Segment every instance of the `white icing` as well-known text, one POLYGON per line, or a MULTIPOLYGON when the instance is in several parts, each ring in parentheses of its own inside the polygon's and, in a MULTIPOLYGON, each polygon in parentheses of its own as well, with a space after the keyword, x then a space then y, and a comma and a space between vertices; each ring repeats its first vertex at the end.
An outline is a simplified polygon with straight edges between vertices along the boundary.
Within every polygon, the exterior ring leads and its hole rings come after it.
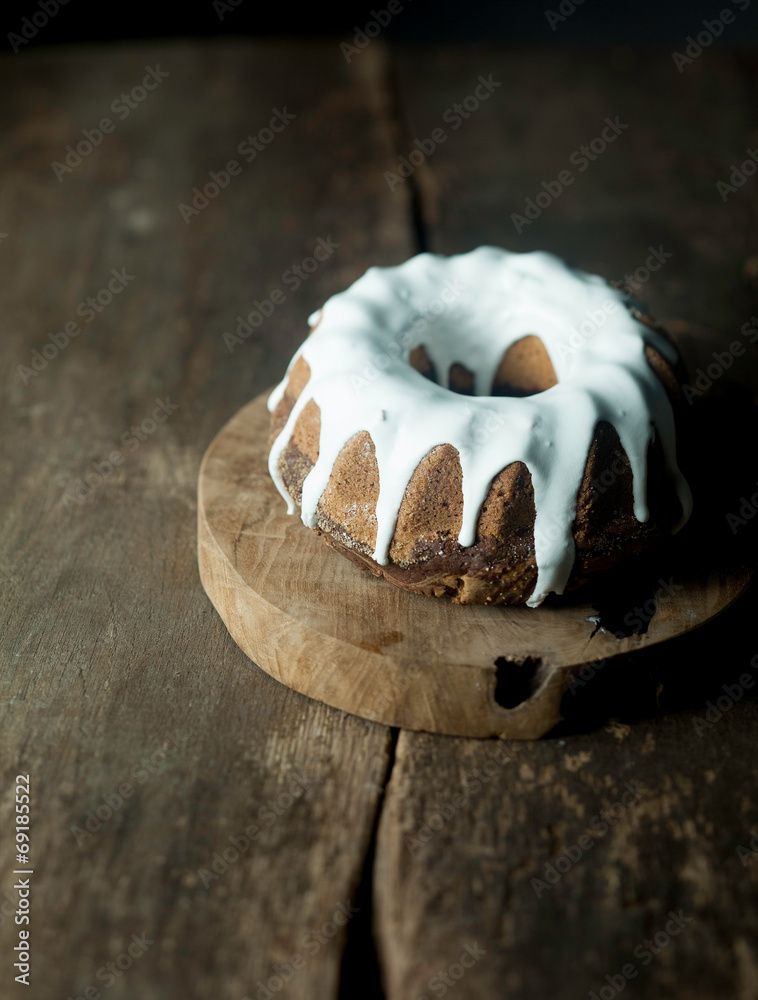
MULTIPOLYGON (((374 560, 385 565, 405 489, 420 461, 436 446, 448 443, 458 449, 463 477, 463 521, 459 537, 461 546, 474 545, 479 512, 494 477, 511 462, 522 461, 531 472, 536 512, 534 535, 538 579, 528 604, 537 607, 550 592, 563 593, 576 555, 572 533, 578 492, 597 422, 603 419, 615 427, 634 474, 634 513, 641 523, 648 519, 646 500, 647 448, 654 433, 661 439, 667 469, 682 504, 681 528, 691 510, 691 494, 676 462, 674 417, 669 400, 644 356, 646 342, 672 361, 676 355, 668 341, 634 318, 626 306, 627 298, 603 279, 571 268, 558 258, 545 252, 517 253, 485 245, 469 253, 449 257, 423 253, 396 267, 373 267, 344 292, 332 296, 309 321, 316 326, 288 366, 302 356, 310 367, 310 378, 271 449, 268 469, 293 514, 296 508, 278 473, 279 458, 304 407, 312 399, 322 411, 318 460, 302 485, 302 522, 315 527, 317 508, 340 450, 355 433, 368 431, 374 443, 380 479, 374 560), (487 396, 504 350, 529 333, 541 337, 559 382, 544 392, 523 398, 487 396), (449 369, 456 361, 474 373, 476 396, 464 396, 447 389, 449 369), (411 367, 408 355, 423 344, 443 385, 435 384, 411 367)), ((284 394, 288 374, 268 399, 272 412, 284 394)))

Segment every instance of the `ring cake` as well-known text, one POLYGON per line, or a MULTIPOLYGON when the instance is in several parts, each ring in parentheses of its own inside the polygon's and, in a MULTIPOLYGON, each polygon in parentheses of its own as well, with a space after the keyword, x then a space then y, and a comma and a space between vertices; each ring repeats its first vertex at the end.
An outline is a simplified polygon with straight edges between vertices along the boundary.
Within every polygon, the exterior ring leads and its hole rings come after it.
POLYGON ((677 464, 675 416, 679 394, 676 350, 635 301, 600 277, 575 270, 548 252, 516 253, 486 246, 453 257, 422 253, 395 267, 374 267, 310 318, 311 331, 268 401, 272 417, 271 476, 293 512, 344 555, 398 587, 463 603, 526 604, 534 607, 680 528, 691 512, 691 494, 677 464))

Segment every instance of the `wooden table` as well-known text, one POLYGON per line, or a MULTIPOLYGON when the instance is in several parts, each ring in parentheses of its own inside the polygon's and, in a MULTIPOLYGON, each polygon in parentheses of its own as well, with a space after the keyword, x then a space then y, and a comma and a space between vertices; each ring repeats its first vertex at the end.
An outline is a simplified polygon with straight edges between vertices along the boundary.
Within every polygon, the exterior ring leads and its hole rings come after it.
MULTIPOLYGON (((723 687, 756 670, 752 594, 703 631, 593 678, 582 696, 598 712, 538 743, 500 744, 393 731, 312 702, 269 679, 236 648, 200 587, 196 564, 196 482, 200 458, 215 433, 238 408, 279 379, 313 309, 372 265, 398 263, 420 248, 453 253, 487 242, 518 249, 547 248, 614 279, 644 268, 653 249, 671 254, 639 291, 659 316, 688 320, 679 339, 692 371, 734 340, 758 308, 758 177, 749 177, 723 200, 716 187, 758 144, 755 59, 709 51, 679 73, 668 52, 516 53, 495 47, 387 49, 379 38, 348 62, 335 42, 187 43, 57 51, 34 47, 0 62, 3 136, 0 223, 3 267, 2 802, 0 973, 4 996, 238 1000, 251 998, 544 998, 627 997, 758 998, 758 859, 745 850, 758 826, 755 749, 758 703, 746 684, 725 703, 723 687), (14 778, 29 773, 32 787, 32 988, 14 985, 14 778), (573 179, 520 233, 511 218, 566 170, 573 179), (278 299, 269 316, 238 343, 225 336, 263 299, 278 299), (601 135, 608 119, 624 126, 584 170, 580 148, 601 135), (425 159, 405 180, 386 177, 420 147, 425 159), (331 240, 332 251, 312 268, 313 251, 331 240), (192 192, 213 182, 205 205, 192 192)), ((718 496, 714 532, 755 488, 754 346, 697 399, 700 457, 718 496)), ((747 525, 736 542, 753 544, 747 525)))

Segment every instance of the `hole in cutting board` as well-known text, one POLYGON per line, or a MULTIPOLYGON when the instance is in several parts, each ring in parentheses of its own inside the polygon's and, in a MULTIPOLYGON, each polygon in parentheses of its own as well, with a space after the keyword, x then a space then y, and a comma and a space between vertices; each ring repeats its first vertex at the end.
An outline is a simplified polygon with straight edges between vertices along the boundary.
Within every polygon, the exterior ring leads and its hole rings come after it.
POLYGON ((526 657, 521 660, 512 660, 502 656, 497 658, 495 662, 496 672, 496 681, 494 693, 494 698, 497 704, 506 709, 513 709, 529 699, 536 689, 536 676, 542 661, 540 657, 526 657))

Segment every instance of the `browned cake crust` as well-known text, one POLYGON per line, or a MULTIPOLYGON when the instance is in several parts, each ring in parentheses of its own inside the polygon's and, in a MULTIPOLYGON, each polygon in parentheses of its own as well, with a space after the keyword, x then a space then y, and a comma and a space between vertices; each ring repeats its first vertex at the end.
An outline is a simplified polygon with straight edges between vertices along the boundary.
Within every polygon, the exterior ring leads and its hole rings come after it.
MULTIPOLYGON (((463 497, 458 451, 448 444, 435 447, 419 464, 406 489, 389 551, 389 564, 381 566, 372 557, 376 542, 379 477, 371 434, 364 431, 353 436, 341 451, 317 508, 317 531, 325 541, 356 564, 400 588, 432 596, 448 595, 457 603, 520 604, 529 599, 537 579, 534 540, 535 510, 530 472, 522 462, 510 463, 493 481, 480 513, 475 545, 464 548, 456 541, 462 524, 463 497)), ((661 445, 655 437, 648 450, 648 521, 642 524, 634 516, 631 467, 615 430, 609 423, 599 422, 588 455, 573 527, 577 555, 568 588, 582 584, 590 575, 644 549, 671 532, 682 511, 666 472, 661 445)), ((506 352, 495 377, 494 394, 523 396, 546 389, 557 381, 543 343, 536 337, 524 337, 506 352)), ((278 470, 292 498, 300 507, 303 481, 319 457, 320 409, 312 400, 304 408, 280 457, 278 470)), ((278 435, 310 377, 309 365, 300 357, 291 370, 284 394, 272 415, 272 441, 278 435)), ((680 407, 680 379, 656 349, 646 346, 647 359, 674 405, 680 407)), ((449 388, 470 394, 474 378, 461 363, 452 367, 449 388)), ((424 348, 417 348, 410 357, 411 364, 427 377, 438 380, 424 348)))

